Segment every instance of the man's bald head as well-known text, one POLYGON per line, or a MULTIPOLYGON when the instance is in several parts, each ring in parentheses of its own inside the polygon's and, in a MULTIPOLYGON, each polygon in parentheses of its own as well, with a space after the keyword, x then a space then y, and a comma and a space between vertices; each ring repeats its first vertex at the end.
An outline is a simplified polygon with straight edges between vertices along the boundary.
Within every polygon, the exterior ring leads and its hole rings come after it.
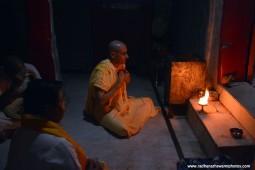
POLYGON ((114 66, 117 67, 121 64, 125 64, 127 59, 129 58, 128 54, 127 53, 127 49, 126 45, 122 42, 118 40, 113 40, 115 41, 110 42, 108 47, 109 57, 110 60, 112 64, 113 63, 114 66))
POLYGON ((118 40, 114 40, 110 42, 108 47, 108 51, 109 53, 114 51, 118 51, 120 48, 125 47, 127 46, 122 42, 118 40))

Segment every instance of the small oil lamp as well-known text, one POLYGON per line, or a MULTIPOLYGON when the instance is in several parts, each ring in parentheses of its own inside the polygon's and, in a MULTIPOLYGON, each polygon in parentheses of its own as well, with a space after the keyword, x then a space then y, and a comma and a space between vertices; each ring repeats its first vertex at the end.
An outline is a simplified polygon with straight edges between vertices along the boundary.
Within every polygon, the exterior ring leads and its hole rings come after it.
POLYGON ((198 113, 203 114, 204 112, 204 111, 203 107, 207 105, 208 104, 209 92, 206 88, 205 95, 204 96, 200 98, 198 104, 202 106, 201 110, 199 111, 198 112, 198 113))

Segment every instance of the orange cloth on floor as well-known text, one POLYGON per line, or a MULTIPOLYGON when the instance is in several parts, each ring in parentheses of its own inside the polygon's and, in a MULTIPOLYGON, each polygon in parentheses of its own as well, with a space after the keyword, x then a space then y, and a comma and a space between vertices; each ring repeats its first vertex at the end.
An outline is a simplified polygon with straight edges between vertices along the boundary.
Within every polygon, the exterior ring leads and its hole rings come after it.
POLYGON ((34 130, 53 135, 58 137, 62 137, 72 144, 76 151, 78 159, 83 170, 84 168, 85 170, 87 159, 88 159, 82 148, 79 146, 59 124, 45 119, 41 119, 33 116, 29 114, 24 114, 23 116, 22 114, 21 125, 23 126, 34 130))
MULTIPOLYGON (((107 107, 113 108, 110 112, 106 113, 104 112, 103 107, 95 98, 95 86, 107 92, 114 86, 118 76, 118 68, 115 68, 108 58, 102 61, 96 66, 91 75, 89 85, 88 96, 86 106, 84 110, 86 114, 92 114, 99 121, 101 125, 107 128, 121 136, 131 136, 138 133, 149 118, 158 115, 159 109, 155 107, 151 99, 147 97, 138 98, 128 97, 126 89, 126 86, 124 86, 118 90, 118 92, 104 105, 107 107)), ((124 64, 119 67, 125 68, 124 64)))

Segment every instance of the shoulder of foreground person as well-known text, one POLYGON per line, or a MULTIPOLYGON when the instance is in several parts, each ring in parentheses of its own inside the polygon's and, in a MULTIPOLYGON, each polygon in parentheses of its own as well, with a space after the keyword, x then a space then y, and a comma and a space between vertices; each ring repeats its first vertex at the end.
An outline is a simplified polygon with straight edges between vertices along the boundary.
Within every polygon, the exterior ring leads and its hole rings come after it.
POLYGON ((56 136, 44 133, 40 133, 36 131, 29 129, 20 127, 14 136, 12 142, 9 153, 9 158, 7 168, 14 169, 38 169, 47 170, 53 169, 60 170, 66 169, 75 170, 80 170, 81 168, 77 156, 76 152, 74 148, 71 143, 70 143, 65 139, 61 137, 56 137, 56 136), (27 146, 28 143, 33 143, 33 145, 30 145, 29 148, 20 148, 19 149, 20 145, 27 146), (26 158, 22 157, 23 153, 27 154, 26 158), (16 164, 20 164, 19 166, 16 164))

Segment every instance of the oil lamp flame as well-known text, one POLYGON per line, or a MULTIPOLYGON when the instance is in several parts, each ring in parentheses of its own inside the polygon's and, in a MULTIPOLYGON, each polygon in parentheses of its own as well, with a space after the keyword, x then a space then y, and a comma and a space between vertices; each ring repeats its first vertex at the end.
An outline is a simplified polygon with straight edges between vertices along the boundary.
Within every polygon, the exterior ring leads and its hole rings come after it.
POLYGON ((209 92, 206 88, 205 95, 204 96, 200 98, 198 104, 201 105, 207 105, 208 104, 209 92))

